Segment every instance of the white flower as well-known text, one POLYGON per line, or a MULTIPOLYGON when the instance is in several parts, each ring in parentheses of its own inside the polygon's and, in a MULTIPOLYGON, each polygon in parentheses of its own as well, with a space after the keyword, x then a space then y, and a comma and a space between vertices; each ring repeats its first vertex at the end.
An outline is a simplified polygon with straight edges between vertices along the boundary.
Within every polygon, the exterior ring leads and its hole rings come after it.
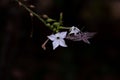
POLYGON ((72 26, 70 29, 70 33, 68 34, 74 34, 75 35, 81 31, 77 28, 78 27, 72 26))
POLYGON ((63 47, 67 47, 67 45, 65 43, 64 39, 66 36, 67 32, 57 32, 59 33, 53 34, 47 37, 52 41, 54 42, 52 42, 53 46, 53 49, 56 49, 59 45, 63 47))

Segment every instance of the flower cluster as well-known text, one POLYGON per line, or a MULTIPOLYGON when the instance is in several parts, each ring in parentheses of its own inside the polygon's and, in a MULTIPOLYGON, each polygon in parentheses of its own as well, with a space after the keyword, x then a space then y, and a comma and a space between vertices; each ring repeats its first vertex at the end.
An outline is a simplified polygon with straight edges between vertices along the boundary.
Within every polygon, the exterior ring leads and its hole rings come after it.
POLYGON ((71 40, 74 41, 82 41, 86 43, 90 44, 89 40, 87 40, 91 38, 96 34, 93 32, 82 32, 81 30, 74 26, 70 27, 64 27, 62 19, 63 18, 63 14, 61 12, 60 14, 59 21, 56 20, 48 17, 47 15, 43 15, 42 17, 36 13, 32 11, 30 8, 34 8, 36 7, 33 5, 28 6, 31 7, 29 8, 21 2, 18 0, 16 0, 20 6, 24 7, 30 14, 30 16, 36 16, 38 19, 39 20, 47 27, 51 30, 52 30, 54 34, 52 34, 46 37, 49 38, 43 43, 42 47, 45 51, 46 47, 45 46, 48 41, 50 40, 52 41, 53 49, 54 51, 58 46, 67 47, 66 42, 65 44, 65 39, 71 40), (66 30, 67 31, 62 31, 62 30, 66 30))

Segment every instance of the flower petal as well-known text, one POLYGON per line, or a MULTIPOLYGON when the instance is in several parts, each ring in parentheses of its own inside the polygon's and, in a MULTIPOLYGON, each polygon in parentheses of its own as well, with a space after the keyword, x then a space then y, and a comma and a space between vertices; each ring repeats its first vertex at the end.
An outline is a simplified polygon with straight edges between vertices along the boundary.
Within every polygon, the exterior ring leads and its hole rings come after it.
POLYGON ((60 32, 60 36, 59 34, 60 38, 65 38, 67 34, 66 30, 65 32, 60 32))
POLYGON ((62 38, 59 43, 60 45, 60 46, 64 47, 68 47, 67 46, 64 40, 62 38))
POLYGON ((72 26, 70 29, 70 31, 73 31, 75 27, 76 26, 72 26))
POLYGON ((70 29, 70 33, 68 34, 74 34, 75 35, 81 31, 76 27, 72 26, 70 29))
POLYGON ((47 36, 51 41, 54 41, 56 39, 55 35, 51 34, 53 35, 47 36))
POLYGON ((56 37, 65 38, 67 34, 66 30, 65 32, 59 32, 55 34, 56 37))
POLYGON ((54 40, 56 41, 53 41, 52 45, 53 43, 53 50, 55 50, 59 45, 59 40, 54 40))
POLYGON ((59 32, 55 34, 55 37, 60 37, 60 32, 59 32))

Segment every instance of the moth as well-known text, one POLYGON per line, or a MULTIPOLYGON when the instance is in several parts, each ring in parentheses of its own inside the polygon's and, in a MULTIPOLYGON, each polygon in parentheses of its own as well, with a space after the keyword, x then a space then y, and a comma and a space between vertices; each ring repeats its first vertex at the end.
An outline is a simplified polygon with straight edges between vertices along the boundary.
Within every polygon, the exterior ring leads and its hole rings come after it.
POLYGON ((82 41, 88 44, 90 44, 89 40, 87 40, 91 38, 97 33, 93 32, 81 32, 75 35, 71 34, 72 35, 67 35, 66 38, 67 39, 74 41, 82 41))

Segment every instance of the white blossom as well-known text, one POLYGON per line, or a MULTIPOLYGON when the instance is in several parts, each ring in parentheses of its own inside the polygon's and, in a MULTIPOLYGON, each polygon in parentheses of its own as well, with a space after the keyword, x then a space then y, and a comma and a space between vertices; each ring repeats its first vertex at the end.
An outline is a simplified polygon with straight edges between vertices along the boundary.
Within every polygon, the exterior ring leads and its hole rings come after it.
POLYGON ((52 42, 53 48, 54 51, 58 46, 67 47, 66 42, 65 44, 64 38, 66 37, 67 33, 68 32, 59 32, 55 34, 53 34, 47 37, 52 41, 54 42, 52 42))
POLYGON ((70 29, 70 33, 68 34, 74 34, 75 35, 81 31, 77 28, 78 27, 72 26, 70 29))

